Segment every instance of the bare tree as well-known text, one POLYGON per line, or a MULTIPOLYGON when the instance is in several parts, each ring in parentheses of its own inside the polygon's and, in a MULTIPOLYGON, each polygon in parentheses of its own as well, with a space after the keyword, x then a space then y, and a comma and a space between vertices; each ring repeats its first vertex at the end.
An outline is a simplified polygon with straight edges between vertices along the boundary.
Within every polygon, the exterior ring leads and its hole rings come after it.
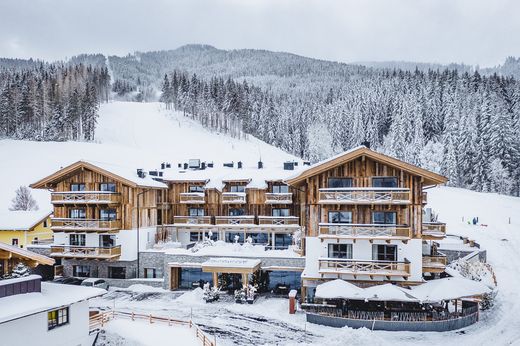
POLYGON ((20 210, 39 210, 37 203, 32 196, 30 189, 26 186, 20 186, 16 191, 16 195, 12 201, 12 205, 9 209, 13 211, 20 210))

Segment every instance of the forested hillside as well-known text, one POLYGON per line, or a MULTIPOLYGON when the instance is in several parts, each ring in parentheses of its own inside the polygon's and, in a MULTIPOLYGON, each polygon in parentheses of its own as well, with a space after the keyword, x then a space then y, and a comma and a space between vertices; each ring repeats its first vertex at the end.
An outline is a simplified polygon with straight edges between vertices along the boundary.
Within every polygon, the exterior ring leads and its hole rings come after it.
POLYGON ((99 104, 102 100, 107 100, 109 95, 110 79, 106 67, 94 67, 81 64, 55 64, 37 63, 21 60, 21 64, 16 64, 6 59, 0 66, 0 138, 9 138, 39 140, 93 140, 99 104))

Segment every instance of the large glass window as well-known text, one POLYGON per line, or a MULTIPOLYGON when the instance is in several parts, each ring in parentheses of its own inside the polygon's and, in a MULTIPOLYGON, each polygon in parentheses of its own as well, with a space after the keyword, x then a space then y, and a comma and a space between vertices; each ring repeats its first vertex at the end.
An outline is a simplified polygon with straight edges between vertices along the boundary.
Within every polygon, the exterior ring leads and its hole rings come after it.
POLYGON ((126 267, 119 267, 109 266, 108 269, 108 276, 109 278, 120 279, 126 279, 126 267))
POLYGON ((144 277, 150 279, 154 278, 158 278, 160 277, 159 270, 155 268, 144 268, 144 277))
POLYGON ((201 268, 181 268, 180 273, 180 288, 191 289, 191 288, 202 287, 208 281, 212 286, 213 280, 212 273, 208 272, 203 272, 201 268))
POLYGON ((115 246, 116 236, 114 235, 100 235, 99 238, 99 243, 100 247, 111 247, 115 246))
POLYGON ((189 211, 189 216, 204 216, 204 209, 202 208, 189 208, 188 213, 189 211))
POLYGON ((245 214, 245 212, 244 208, 230 208, 229 211, 229 216, 241 216, 245 214))
POLYGON ((61 308, 56 310, 48 311, 48 330, 50 330, 63 325, 68 324, 69 320, 69 309, 70 308, 66 307, 65 308, 61 308))
POLYGON ((375 187, 394 188, 398 187, 398 181, 397 177, 373 177, 372 180, 372 186, 375 187))
POLYGON ((116 192, 116 184, 114 183, 101 183, 99 184, 100 188, 100 191, 107 192, 116 192))
POLYGON ((396 212, 389 212, 375 211, 373 212, 372 213, 373 223, 376 224, 395 224, 397 223, 396 216, 396 212))
POLYGON ((352 187, 352 178, 328 178, 328 188, 347 188, 352 187))
POLYGON ((272 186, 272 193, 289 193, 289 189, 288 185, 282 184, 275 184, 273 185, 272 186))
POLYGON ((248 238, 251 237, 253 245, 254 244, 268 244, 268 234, 266 233, 250 233, 246 234, 247 239, 248 238))
POLYGON ((281 271, 270 271, 269 274, 269 289, 282 289, 280 288, 285 287, 284 291, 288 291, 292 289, 301 289, 301 272, 281 271))
POLYGON ((86 235, 84 234, 70 234, 69 237, 69 244, 73 246, 85 246, 86 239, 86 235))
POLYGON ((288 208, 273 208, 272 211, 272 216, 279 217, 291 216, 288 208))
POLYGON ((200 236, 200 232, 190 232, 190 242, 196 242, 200 240, 199 238, 200 236))
POLYGON ((85 191, 85 184, 83 183, 74 183, 70 184, 70 191, 85 191))
POLYGON ((109 208, 105 209, 100 209, 100 219, 106 221, 111 221, 116 220, 116 209, 112 208, 109 208))
POLYGON ((90 277, 90 267, 86 265, 73 265, 73 276, 78 277, 90 277))
POLYGON ((274 243, 275 249, 287 249, 291 244, 292 246, 292 238, 291 234, 275 234, 275 241, 274 243))
POLYGON ((328 249, 328 257, 333 258, 338 258, 351 259, 353 258, 352 249, 352 244, 329 244, 328 249))
POLYGON ((372 256, 373 260, 384 261, 397 261, 397 246, 395 245, 383 245, 375 244, 373 245, 372 246, 372 256))
POLYGON ((86 217, 86 209, 84 208, 73 208, 69 209, 69 218, 78 219, 85 219, 86 217))
POLYGON ((230 188, 230 192, 241 193, 245 192, 245 185, 230 185, 229 190, 230 188))
POLYGON ((189 186, 189 192, 192 193, 203 193, 204 191, 204 187, 200 185, 193 185, 189 186))
POLYGON ((226 242, 231 243, 235 243, 236 241, 235 237, 238 236, 238 243, 243 243, 244 241, 244 233, 242 232, 226 232, 225 239, 226 242))
POLYGON ((328 214, 328 222, 331 223, 352 223, 352 212, 348 211, 329 211, 328 214))

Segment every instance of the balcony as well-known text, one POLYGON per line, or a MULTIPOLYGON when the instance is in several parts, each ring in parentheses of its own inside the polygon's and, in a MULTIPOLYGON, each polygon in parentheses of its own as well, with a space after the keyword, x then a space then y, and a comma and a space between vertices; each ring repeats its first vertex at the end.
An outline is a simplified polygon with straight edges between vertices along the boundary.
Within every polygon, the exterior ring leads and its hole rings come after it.
POLYGON ((368 224, 330 223, 319 223, 319 238, 362 239, 401 240, 405 241, 412 238, 411 228, 407 226, 401 225, 368 224))
POLYGON ((232 226, 236 225, 240 226, 241 225, 245 225, 250 226, 255 224, 255 217, 251 215, 246 215, 242 216, 216 216, 215 219, 215 225, 225 225, 227 226, 232 225, 232 226))
POLYGON ((211 216, 174 216, 174 224, 193 225, 211 225, 211 216))
POLYGON ((268 216, 258 216, 258 224, 260 225, 277 226, 299 226, 299 218, 295 216, 286 216, 282 217, 268 216))
POLYGON ((438 255, 423 255, 422 258, 422 262, 423 272, 438 273, 444 272, 445 269, 447 264, 447 258, 445 255, 441 254, 436 254, 438 255))
POLYGON ((291 204, 292 202, 292 193, 266 193, 265 196, 265 204, 291 204))
POLYGON ((437 222, 433 222, 431 223, 423 223, 422 226, 422 239, 427 240, 437 240, 445 238, 446 234, 446 224, 444 223, 437 222))
POLYGON ((205 202, 205 194, 202 192, 188 192, 184 193, 180 193, 180 203, 187 204, 204 204, 205 202))
POLYGON ((56 246, 51 246, 51 257, 71 258, 90 259, 99 259, 114 260, 119 258, 121 254, 121 245, 110 247, 91 247, 83 246, 61 245, 56 246))
POLYGON ((411 204, 411 194, 410 189, 394 188, 323 188, 319 190, 319 204, 366 204, 370 205, 375 204, 411 204))
POLYGON ((222 203, 225 204, 245 204, 246 202, 246 193, 244 192, 223 192, 222 195, 222 203))
POLYGON ((406 279, 410 276, 410 263, 405 260, 404 262, 392 261, 353 260, 349 259, 331 258, 319 258, 319 274, 324 275, 331 274, 339 276, 340 275, 353 275, 355 280, 358 275, 366 275, 372 278, 375 276, 384 276, 388 279, 392 276, 400 276, 406 279))
POLYGON ((121 196, 119 193, 99 191, 76 191, 72 192, 55 192, 51 193, 51 203, 56 204, 117 204, 121 203, 121 196))
POLYGON ((121 229, 121 220, 111 220, 89 219, 58 218, 51 218, 51 229, 54 231, 88 231, 107 232, 116 231, 121 229))

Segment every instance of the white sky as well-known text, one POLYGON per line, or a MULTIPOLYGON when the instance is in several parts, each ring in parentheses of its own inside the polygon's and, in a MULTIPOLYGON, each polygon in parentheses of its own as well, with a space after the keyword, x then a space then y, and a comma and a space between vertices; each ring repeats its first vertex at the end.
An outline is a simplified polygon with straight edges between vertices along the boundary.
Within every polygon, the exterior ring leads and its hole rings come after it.
POLYGON ((502 63, 507 56, 520 56, 520 1, 513 0, 271 0, 82 0, 0 0, 0 57, 59 59, 86 52, 124 55, 134 51, 173 49, 188 43, 205 43, 224 49, 253 48, 292 52, 301 55, 345 62, 402 60, 424 62, 460 62, 492 66, 502 63))

